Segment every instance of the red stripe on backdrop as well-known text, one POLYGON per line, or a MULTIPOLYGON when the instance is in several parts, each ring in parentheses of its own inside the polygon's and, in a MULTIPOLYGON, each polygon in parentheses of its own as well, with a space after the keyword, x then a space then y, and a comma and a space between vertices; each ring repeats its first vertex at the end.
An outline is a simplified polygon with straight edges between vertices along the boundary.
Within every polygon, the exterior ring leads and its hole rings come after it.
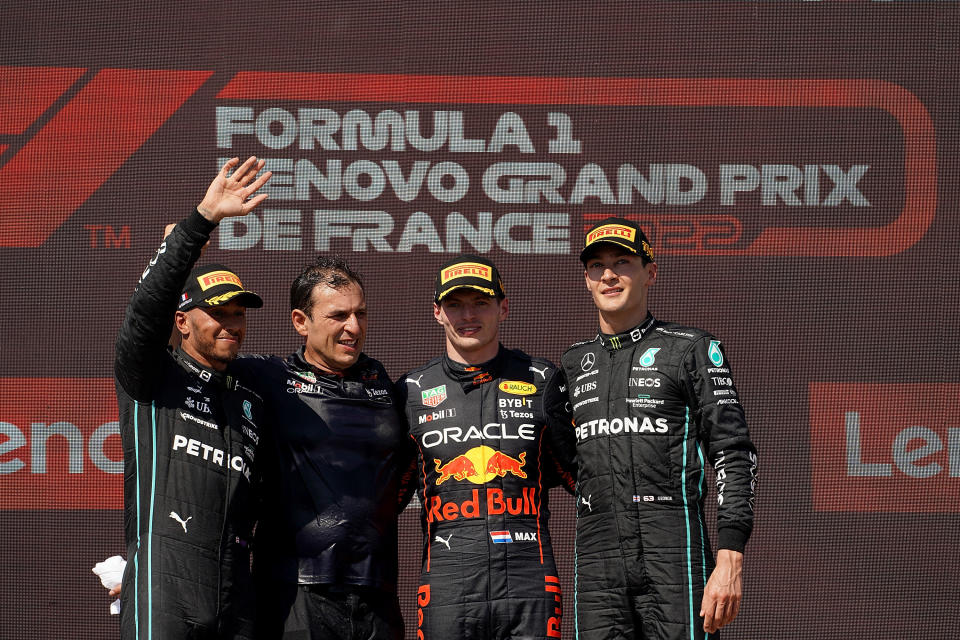
POLYGON ((816 511, 900 513, 960 513, 960 452, 960 428, 956 427, 955 408, 960 400, 960 383, 887 383, 811 382, 809 386, 811 479, 813 491, 813 506, 816 511))
POLYGON ((118 414, 113 380, 108 378, 0 378, 0 510, 83 509, 113 509, 122 507, 122 470, 123 456, 117 421, 118 414))
POLYGON ((217 95, 221 99, 335 101, 553 105, 781 108, 785 107, 878 109, 888 112, 901 124, 905 143, 905 202, 899 218, 880 228, 803 228, 772 227, 764 230, 755 241, 745 248, 699 249, 693 252, 725 255, 782 256, 884 256, 904 251, 921 239, 934 219, 937 201, 935 135, 930 115, 916 96, 900 86, 877 80, 761 79, 728 78, 553 78, 502 76, 454 76, 241 72, 217 95))
POLYGON ((67 68, 0 67, 0 134, 20 134, 60 97, 67 89, 83 75, 86 69, 67 68))
POLYGON ((123 164, 212 74, 206 71, 179 71, 107 69, 99 73, 0 170, 0 247, 38 247, 123 164))

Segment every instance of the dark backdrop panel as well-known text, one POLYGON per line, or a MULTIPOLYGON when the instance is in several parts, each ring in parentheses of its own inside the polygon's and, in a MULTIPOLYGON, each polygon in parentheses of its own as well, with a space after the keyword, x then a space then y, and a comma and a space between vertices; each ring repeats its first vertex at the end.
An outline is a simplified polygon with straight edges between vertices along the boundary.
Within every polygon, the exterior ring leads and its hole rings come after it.
MULTIPOLYGON (((960 616, 955 556, 960 464, 958 377, 949 362, 957 351, 958 72, 955 4, 915 2, 606 2, 589 5, 491 2, 473 8, 448 3, 267 5, 189 10, 130 3, 4 3, 0 16, 0 274, 0 331, 0 563, 0 637, 99 638, 117 634, 91 565, 122 550, 116 407, 110 395, 113 339, 127 298, 167 223, 183 217, 198 201, 223 157, 252 154, 267 158, 277 174, 256 220, 221 226, 204 258, 233 265, 267 305, 249 318, 248 351, 286 353, 299 345, 288 319, 287 288, 296 271, 320 252, 340 252, 367 277, 371 317, 366 349, 396 376, 440 352, 443 338, 430 313, 432 274, 441 261, 460 249, 486 253, 500 265, 512 303, 503 342, 555 360, 571 342, 591 336, 597 324, 576 257, 584 227, 605 214, 635 216, 650 232, 661 269, 650 302, 656 316, 709 329, 724 339, 759 452, 761 483, 756 530, 747 551, 743 612, 724 638, 948 638, 960 616)), ((571 638, 573 501, 554 491, 552 529, 566 597, 565 635, 571 638)), ((415 509, 401 515, 402 603, 413 634, 420 534, 415 509)))

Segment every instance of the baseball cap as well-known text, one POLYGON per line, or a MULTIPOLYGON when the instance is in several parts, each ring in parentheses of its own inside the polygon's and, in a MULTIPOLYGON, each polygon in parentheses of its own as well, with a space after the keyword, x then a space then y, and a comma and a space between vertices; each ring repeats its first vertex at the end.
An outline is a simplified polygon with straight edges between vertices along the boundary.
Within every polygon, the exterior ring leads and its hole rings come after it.
POLYGON ((506 297, 501 277, 493 262, 485 258, 470 254, 462 254, 444 263, 437 272, 435 287, 435 302, 439 303, 441 299, 455 289, 468 288, 478 290, 488 295, 499 298, 506 297))
POLYGON ((214 307, 234 301, 246 307, 259 308, 263 306, 263 301, 257 294, 244 289, 240 280, 235 273, 222 264, 211 264, 195 268, 190 274, 184 287, 177 310, 184 311, 198 307, 214 307))
POLYGON ((585 235, 584 248, 579 257, 582 263, 600 243, 608 243, 617 245, 652 262, 654 261, 653 253, 647 238, 640 227, 636 223, 620 217, 609 217, 600 221, 591 227, 585 235))

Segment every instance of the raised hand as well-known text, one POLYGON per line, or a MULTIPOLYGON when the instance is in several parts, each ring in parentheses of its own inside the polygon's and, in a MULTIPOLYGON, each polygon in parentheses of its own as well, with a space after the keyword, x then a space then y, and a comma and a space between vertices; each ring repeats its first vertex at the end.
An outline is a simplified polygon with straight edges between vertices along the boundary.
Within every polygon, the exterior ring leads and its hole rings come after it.
POLYGON ((210 222, 218 222, 226 217, 241 216, 246 215, 267 198, 267 194, 259 194, 250 199, 269 179, 273 173, 268 171, 254 180, 258 172, 263 168, 265 161, 252 156, 228 175, 231 169, 237 166, 239 158, 235 157, 226 162, 209 187, 197 210, 210 222))

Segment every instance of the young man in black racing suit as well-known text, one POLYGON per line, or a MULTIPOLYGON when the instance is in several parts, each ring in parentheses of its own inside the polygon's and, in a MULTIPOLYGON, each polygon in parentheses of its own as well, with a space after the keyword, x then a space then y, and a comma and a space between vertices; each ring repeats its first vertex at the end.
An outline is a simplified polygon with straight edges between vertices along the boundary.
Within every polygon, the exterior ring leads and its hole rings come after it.
POLYGON ((237 275, 220 264, 190 270, 218 222, 224 217, 246 215, 266 197, 263 193, 247 201, 270 177, 269 172, 254 180, 263 163, 251 157, 230 176, 226 174, 239 163, 235 157, 224 165, 195 212, 174 227, 143 274, 130 301, 116 341, 115 377, 124 455, 124 521, 128 563, 122 581, 121 638, 253 639, 249 543, 255 518, 253 489, 255 453, 264 414, 260 396, 236 378, 232 366, 245 335, 245 309, 263 306, 259 296, 244 289, 237 275), (174 325, 182 338, 179 348, 167 347, 174 325))
MULTIPOLYGON (((411 438, 416 445, 423 544, 421 583, 418 592, 418 638, 445 640, 452 638, 503 640, 518 638, 560 638, 561 593, 548 530, 547 488, 559 482, 559 469, 548 449, 548 416, 561 413, 565 399, 549 414, 544 407, 544 390, 557 371, 551 363, 502 346, 499 342, 499 326, 509 311, 500 276, 492 261, 464 254, 442 265, 436 279, 434 316, 445 332, 446 354, 403 376, 397 383, 411 438)), ((567 476, 567 487, 572 490, 572 480, 567 476)))
POLYGON ((389 377, 380 363, 362 353, 368 313, 362 281, 341 259, 322 257, 302 271, 291 286, 291 317, 295 330, 306 339, 303 347, 287 358, 258 356, 239 359, 237 366, 263 396, 272 427, 263 437, 258 461, 265 499, 255 537, 254 572, 258 596, 258 639, 402 640, 404 628, 396 593, 397 567, 397 517, 403 506, 402 472, 410 468, 411 460, 389 377))
POLYGON ((575 613, 577 636, 580 640, 631 638, 658 640, 704 638, 734 619, 740 607, 743 551, 752 530, 757 461, 722 342, 702 330, 656 320, 647 310, 647 290, 655 282, 658 269, 646 238, 637 225, 622 218, 607 218, 588 231, 582 256, 586 285, 598 309, 600 330, 595 339, 573 345, 562 357, 563 376, 550 391, 551 396, 564 387, 575 419, 562 456, 567 464, 576 460, 578 502, 575 613), (714 467, 717 482, 719 549, 715 568, 704 521, 705 465, 714 467))

